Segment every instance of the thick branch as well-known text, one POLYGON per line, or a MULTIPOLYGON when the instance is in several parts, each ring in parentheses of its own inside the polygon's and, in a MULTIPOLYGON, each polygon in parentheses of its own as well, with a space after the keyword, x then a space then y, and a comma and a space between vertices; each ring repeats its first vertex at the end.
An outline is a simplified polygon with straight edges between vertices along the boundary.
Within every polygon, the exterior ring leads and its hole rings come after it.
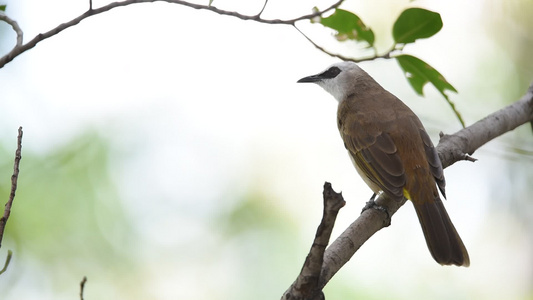
POLYGON ((441 134, 441 138, 437 148, 441 160, 444 168, 445 168, 460 160, 464 160, 481 146, 495 138, 521 125, 533 120, 533 82, 527 92, 520 100, 498 111, 493 113, 470 126, 459 131, 452 135, 445 135, 441 134))
MULTIPOLYGON (((454 134, 443 137, 437 148, 442 161, 443 167, 447 167, 459 160, 464 159, 466 153, 470 154, 489 141, 504 133, 533 120, 533 83, 526 94, 518 101, 492 114, 470 126, 454 134)), ((322 288, 332 277, 372 235, 387 225, 387 215, 375 210, 366 210, 329 246, 325 253, 322 275, 320 284, 322 288)), ((406 202, 398 203, 380 196, 376 201, 379 205, 387 207, 390 217, 406 202)))
MULTIPOLYGON (((466 153, 470 154, 489 141, 504 133, 533 120, 533 83, 526 94, 518 101, 492 114, 470 126, 454 134, 443 136, 437 148, 444 167, 449 166, 457 161, 466 159, 466 153)), ((371 236, 384 227, 388 226, 390 218, 405 202, 396 202, 381 195, 376 201, 378 205, 386 207, 388 214, 374 209, 367 209, 327 248, 324 254, 324 261, 320 278, 317 288, 321 290, 327 283, 340 269, 371 236)))
POLYGON ((397 202, 389 199, 382 194, 375 200, 376 204, 387 209, 387 213, 374 209, 366 209, 328 248, 325 253, 323 269, 320 280, 320 288, 323 288, 327 283, 345 263, 347 263, 359 248, 375 233, 390 224, 390 219, 396 212, 406 201, 406 198, 401 202, 397 202))
MULTIPOLYGON (((15 27, 16 22, 8 18, 13 22, 9 22, 13 27, 17 33, 17 45, 15 48, 0 59, 0 68, 11 61, 17 56, 26 51, 34 47, 41 41, 57 34, 62 31, 79 23, 83 20, 89 17, 106 12, 115 8, 141 3, 164 2, 181 5, 192 8, 211 11, 218 14, 236 17, 243 20, 251 20, 262 23, 275 24, 294 25, 297 21, 304 20, 309 20, 315 17, 323 14, 338 7, 344 0, 338 1, 326 9, 291 19, 286 20, 274 19, 266 19, 260 18, 264 8, 256 15, 244 15, 234 11, 228 11, 209 5, 202 5, 180 0, 126 0, 124 1, 114 2, 96 9, 92 9, 92 2, 90 2, 90 7, 88 11, 70 21, 63 23, 51 30, 44 33, 39 34, 26 44, 22 44, 22 32, 19 27, 15 27)), ((0 15, 0 20, 2 19, 0 15)))

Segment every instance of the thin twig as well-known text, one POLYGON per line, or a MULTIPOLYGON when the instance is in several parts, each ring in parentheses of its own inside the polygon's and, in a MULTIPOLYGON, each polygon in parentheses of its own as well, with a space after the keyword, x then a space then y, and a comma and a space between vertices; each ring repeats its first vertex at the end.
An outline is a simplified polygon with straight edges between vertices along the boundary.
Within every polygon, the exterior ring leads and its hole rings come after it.
POLYGON ((19 166, 21 158, 22 140, 23 132, 20 126, 18 130, 17 149, 15 154, 14 165, 14 170, 13 174, 11 178, 11 190, 9 199, 5 206, 4 213, 0 221, 0 248, 6 224, 10 214, 15 195, 19 173, 19 166))
POLYGON ((346 204, 341 193, 336 193, 329 182, 325 182, 323 190, 323 202, 324 206, 322 219, 317 231, 311 248, 300 273, 296 280, 284 294, 281 299, 283 300, 316 299, 323 299, 322 289, 319 284, 323 265, 325 251, 330 239, 336 219, 340 209, 346 204))
POLYGON ((339 58, 340 59, 344 61, 349 61, 358 62, 358 61, 352 58, 346 57, 339 54, 332 53, 328 51, 324 48, 315 43, 314 41, 305 34, 295 25, 292 26, 314 46, 314 47, 323 52, 333 57, 339 58))
POLYGON ((17 36, 17 39, 16 44, 14 48, 19 47, 23 44, 23 32, 17 22, 6 15, 4 11, 0 11, 0 20, 1 20, 11 25, 17 36))
POLYGON ((7 269, 12 257, 12 251, 10 250, 8 250, 8 254, 6 258, 6 260, 4 264, 4 266, 2 270, 0 270, 0 275, 4 273, 7 269))
POLYGON ((265 0, 265 1, 262 8, 258 14, 257 13, 256 17, 260 18, 266 7, 268 3, 268 0, 265 0))
POLYGON ((85 275, 80 283, 80 300, 84 300, 84 295, 83 297, 84 289, 85 285, 87 281, 87 277, 85 275))
POLYGON ((293 27, 303 36, 316 48, 322 52, 332 57, 338 58, 344 61, 351 61, 357 63, 365 61, 369 61, 381 58, 383 58, 387 59, 392 57, 392 53, 397 50, 396 48, 392 48, 383 54, 379 55, 377 54, 377 50, 373 47, 372 47, 375 51, 374 50, 374 55, 367 57, 361 58, 357 58, 359 59, 344 56, 339 54, 333 53, 327 50, 321 46, 316 43, 304 33, 294 24, 293 27))
POLYGON ((0 68, 11 61, 20 54, 32 48, 41 41, 55 35, 64 30, 78 24, 83 20, 89 17, 106 12, 118 7, 122 7, 134 4, 143 3, 164 2, 181 5, 192 8, 202 10, 207 10, 222 15, 232 16, 244 20, 251 20, 262 23, 275 24, 294 25, 297 21, 304 20, 309 20, 315 17, 323 14, 338 7, 344 0, 340 0, 324 10, 318 11, 292 19, 283 20, 277 19, 263 19, 258 15, 245 15, 237 12, 220 9, 214 6, 197 4, 179 0, 126 0, 124 1, 114 2, 96 9, 92 9, 92 3, 90 3, 90 9, 81 15, 50 30, 44 33, 39 34, 26 44, 19 44, 7 54, 0 58, 0 68))

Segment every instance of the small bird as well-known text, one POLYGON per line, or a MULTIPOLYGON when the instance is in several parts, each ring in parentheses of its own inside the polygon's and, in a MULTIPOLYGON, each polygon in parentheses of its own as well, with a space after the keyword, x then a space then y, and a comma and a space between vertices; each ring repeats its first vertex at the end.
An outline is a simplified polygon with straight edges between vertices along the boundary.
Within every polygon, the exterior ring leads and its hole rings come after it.
POLYGON ((450 219, 437 190, 437 185, 445 199, 445 181, 442 165, 437 152, 420 120, 411 109, 395 96, 386 90, 362 69, 353 62, 341 62, 334 64, 321 73, 303 78, 297 81, 316 83, 332 95, 338 101, 337 124, 346 149, 358 173, 375 194, 384 193, 393 200, 401 201, 404 197, 412 201, 421 225, 431 255, 440 265, 470 266, 469 255, 463 243, 450 219))

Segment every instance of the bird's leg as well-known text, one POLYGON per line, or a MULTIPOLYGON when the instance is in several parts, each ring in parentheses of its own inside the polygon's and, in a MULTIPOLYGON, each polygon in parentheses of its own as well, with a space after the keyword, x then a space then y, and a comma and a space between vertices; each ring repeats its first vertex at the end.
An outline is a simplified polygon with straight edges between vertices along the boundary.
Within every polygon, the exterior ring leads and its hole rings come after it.
POLYGON ((372 201, 370 202, 374 202, 375 199, 377 195, 378 194, 374 193, 373 194, 369 200, 369 202, 372 201))
POLYGON ((390 220, 390 215, 386 207, 378 205, 377 205, 375 201, 374 201, 377 195, 378 194, 374 193, 369 200, 365 205, 362 210, 361 213, 369 209, 375 209, 386 214, 388 220, 390 220))

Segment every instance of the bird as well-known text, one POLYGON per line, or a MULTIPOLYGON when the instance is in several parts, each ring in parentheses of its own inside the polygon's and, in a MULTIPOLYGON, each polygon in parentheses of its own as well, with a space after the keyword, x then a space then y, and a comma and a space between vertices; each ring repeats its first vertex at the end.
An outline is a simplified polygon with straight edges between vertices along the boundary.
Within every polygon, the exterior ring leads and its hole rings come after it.
POLYGON ((299 79, 297 83, 315 83, 331 94, 338 101, 337 118, 337 126, 350 158, 358 173, 374 193, 373 197, 377 194, 383 193, 392 200, 401 201, 406 198, 412 201, 429 250, 435 261, 442 265, 469 266, 470 261, 468 253, 444 206, 438 190, 446 200, 445 189, 445 180, 442 165, 437 152, 421 121, 413 111, 399 99, 384 88, 354 62, 344 61, 333 64, 321 73, 299 79))

